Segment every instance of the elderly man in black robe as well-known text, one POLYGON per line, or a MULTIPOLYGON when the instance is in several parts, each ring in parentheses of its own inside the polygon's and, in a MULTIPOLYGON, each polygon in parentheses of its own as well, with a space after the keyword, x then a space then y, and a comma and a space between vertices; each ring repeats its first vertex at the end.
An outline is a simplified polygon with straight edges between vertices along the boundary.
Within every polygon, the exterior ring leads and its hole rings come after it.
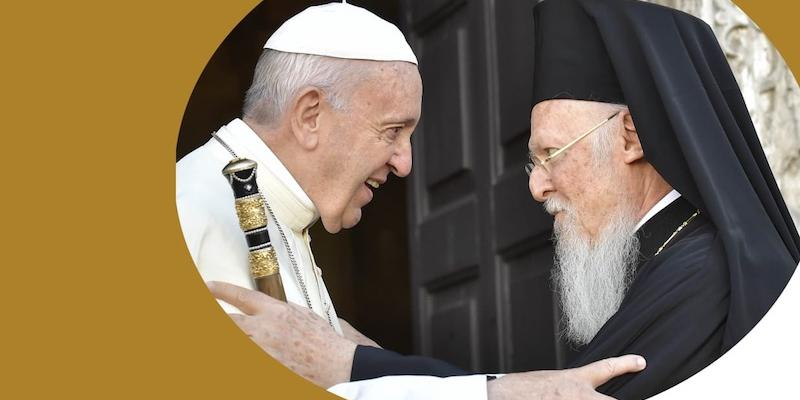
MULTIPOLYGON (((644 371, 615 378, 598 390, 620 399, 641 399, 666 390, 709 365, 747 334, 779 296, 800 260, 800 239, 770 170, 734 76, 708 24, 677 10, 632 0, 546 0, 535 6, 535 64, 529 173, 531 194, 555 217, 556 264, 553 275, 564 313, 565 336, 581 350, 571 367, 626 353, 642 354, 649 364, 644 371)), ((445 376, 468 374, 445 363, 422 357, 407 357, 374 347, 358 346, 352 360, 351 381, 390 375, 422 375, 445 376)), ((512 374, 488 382, 490 398, 526 398, 526 375, 512 374)), ((258 326, 273 331, 292 327, 258 326)))
POLYGON ((711 29, 699 19, 671 9, 634 1, 548 0, 535 7, 536 59, 530 148, 532 155, 531 193, 556 215, 554 230, 557 241, 556 280, 567 322, 567 336, 583 348, 573 366, 619 352, 634 352, 648 359, 648 368, 643 373, 616 378, 600 390, 623 399, 648 397, 680 382, 711 363, 741 339, 765 314, 787 283, 800 257, 798 235, 770 170, 739 89, 711 29), (609 118, 589 139, 567 150, 576 126, 609 118))

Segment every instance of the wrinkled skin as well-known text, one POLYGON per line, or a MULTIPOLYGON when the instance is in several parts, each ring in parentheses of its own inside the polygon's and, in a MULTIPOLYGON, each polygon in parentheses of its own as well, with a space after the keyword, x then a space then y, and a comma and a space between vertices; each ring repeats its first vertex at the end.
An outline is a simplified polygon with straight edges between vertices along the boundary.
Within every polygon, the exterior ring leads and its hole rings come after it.
POLYGON ((532 399, 551 400, 605 400, 613 398, 596 392, 595 388, 617 376, 640 371, 646 366, 643 357, 628 355, 599 361, 579 368, 562 370, 546 371, 537 371, 509 374, 488 383, 488 396, 490 400, 532 399))
POLYGON ((296 373, 324 388, 349 380, 356 343, 336 333, 327 322, 307 308, 279 301, 259 292, 220 282, 209 282, 208 287, 214 296, 238 308, 245 314, 229 314, 232 320, 260 347, 271 356, 296 373))
MULTIPOLYGON (((349 381, 356 344, 378 346, 348 324, 343 325, 344 337, 337 334, 326 321, 306 308, 281 302, 259 292, 220 282, 208 282, 209 289, 215 297, 237 307, 245 314, 229 314, 235 323, 263 350, 296 373, 324 388, 349 381)), ((557 371, 538 371, 510 374, 487 383, 489 400, 522 399, 576 399, 599 400, 611 398, 598 393, 594 389, 614 377, 644 369, 644 359, 638 356, 623 356, 599 361, 580 368, 557 371)))

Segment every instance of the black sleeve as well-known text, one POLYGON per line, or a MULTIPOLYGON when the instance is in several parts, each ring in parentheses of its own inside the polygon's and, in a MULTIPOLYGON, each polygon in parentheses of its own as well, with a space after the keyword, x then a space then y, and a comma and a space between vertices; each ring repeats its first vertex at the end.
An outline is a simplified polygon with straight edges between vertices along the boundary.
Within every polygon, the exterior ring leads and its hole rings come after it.
POLYGON ((571 366, 576 367, 608 357, 630 354, 642 355, 646 359, 647 368, 641 372, 618 377, 597 388, 599 392, 620 400, 636 400, 648 398, 668 389, 698 372, 720 356, 729 306, 729 280, 721 241, 715 242, 714 249, 709 250, 700 238, 677 243, 672 252, 664 251, 661 262, 657 259, 643 266, 639 276, 644 279, 633 283, 619 310, 604 326, 571 366))
POLYGON ((443 377, 469 375, 470 373, 452 365, 446 362, 427 357, 417 356, 406 356, 390 351, 374 347, 358 345, 355 351, 351 373, 351 381, 355 381, 375 378, 392 375, 425 375, 443 377))

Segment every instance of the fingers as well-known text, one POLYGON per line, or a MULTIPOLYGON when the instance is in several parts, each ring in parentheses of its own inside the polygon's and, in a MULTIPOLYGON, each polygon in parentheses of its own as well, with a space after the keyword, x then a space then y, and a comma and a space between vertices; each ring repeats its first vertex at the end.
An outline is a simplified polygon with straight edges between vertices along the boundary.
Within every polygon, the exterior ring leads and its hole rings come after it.
POLYGON ((227 283, 221 282, 211 281, 206 283, 210 291, 215 298, 222 300, 234 306, 247 315, 253 315, 258 313, 265 312, 272 303, 277 301, 262 293, 227 283))
POLYGON ((576 369, 577 373, 595 388, 605 383, 615 377, 629 373, 638 372, 642 370, 647 366, 644 358, 637 355, 626 355, 620 357, 610 358, 598 361, 576 369))

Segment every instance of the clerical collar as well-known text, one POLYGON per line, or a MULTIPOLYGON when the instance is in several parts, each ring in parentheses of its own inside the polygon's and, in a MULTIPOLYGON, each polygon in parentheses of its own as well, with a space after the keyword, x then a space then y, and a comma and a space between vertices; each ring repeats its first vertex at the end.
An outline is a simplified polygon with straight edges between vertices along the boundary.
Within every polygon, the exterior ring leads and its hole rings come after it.
POLYGON ((644 224, 659 212, 665 208, 672 203, 682 195, 674 189, 667 194, 649 210, 637 224, 634 229, 634 231, 638 231, 644 224))
POLYGON ((258 135, 243 121, 237 118, 219 130, 216 134, 230 145, 239 156, 249 158, 259 163, 264 168, 259 168, 257 175, 259 187, 274 211, 278 220, 294 231, 301 231, 311 226, 319 217, 318 211, 311 200, 284 165, 258 135))

